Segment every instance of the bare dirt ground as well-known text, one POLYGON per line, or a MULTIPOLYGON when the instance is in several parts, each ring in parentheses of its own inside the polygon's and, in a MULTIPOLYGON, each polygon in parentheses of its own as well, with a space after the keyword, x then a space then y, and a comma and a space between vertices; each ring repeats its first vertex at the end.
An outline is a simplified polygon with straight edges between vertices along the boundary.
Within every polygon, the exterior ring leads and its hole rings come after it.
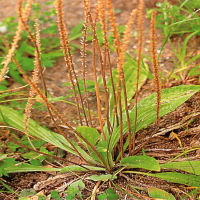
MULTIPOLYGON (((147 143, 143 148, 148 150, 145 154, 155 157, 162 162, 174 157, 182 152, 179 141, 175 138, 174 138, 172 133, 176 133, 182 144, 185 149, 195 146, 200 145, 199 139, 200 127, 200 120, 199 115, 193 117, 192 113, 196 112, 200 112, 200 94, 198 93, 189 100, 174 111, 162 118, 159 127, 159 129, 167 130, 165 132, 147 143), (192 122, 186 125, 180 121, 185 120, 187 122, 192 119, 192 122), (174 128, 169 129, 170 126, 174 126, 174 128)), ((8 177, 3 177, 7 184, 15 191, 21 191, 24 189, 37 188, 37 192, 41 192, 41 194, 48 195, 52 190, 56 190, 61 187, 66 183, 77 178, 72 174, 64 174, 62 178, 57 173, 39 172, 32 173, 20 173, 12 174, 8 177), (54 177, 54 181, 50 180, 54 177)), ((190 191, 190 189, 180 185, 171 183, 154 178, 130 175, 119 178, 115 183, 116 184, 131 194, 132 192, 130 188, 126 188, 127 183, 134 185, 136 187, 149 187, 151 186, 160 188, 170 192, 179 199, 179 196, 190 191)), ((47 87, 53 97, 66 95, 66 88, 61 84, 68 81, 64 61, 60 58, 53 68, 47 68, 44 74, 47 83, 47 87)), ((81 22, 83 18, 82 5, 82 0, 75 0, 77 1, 66 2, 64 7, 65 11, 66 23, 69 29, 81 22)), ((119 24, 124 24, 127 20, 131 11, 137 4, 137 0, 127 1, 118 0, 113 1, 115 8, 119 9, 123 12, 117 14, 117 20, 119 24)), ((67 121, 75 126, 78 124, 77 112, 74 106, 60 102, 54 104, 63 117, 67 121)), ((17 1, 8 0, 1 2, 0 15, 0 21, 6 17, 16 15, 15 9, 13 8, 17 7, 17 1)), ((170 69, 174 66, 172 60, 173 54, 170 48, 167 45, 161 57, 160 66, 170 69)), ((53 125, 46 111, 45 111, 35 112, 32 117, 54 131, 53 125)), ((145 18, 144 43, 147 55, 149 56, 149 30, 150 24, 149 19, 145 18)), ((155 129, 155 124, 151 124, 147 129, 138 132, 137 143, 139 145, 144 137, 152 134, 155 129)), ((143 98, 153 92, 153 81, 149 80, 142 88, 140 92, 140 98, 143 98)), ((95 183, 87 181, 86 186, 87 190, 84 190, 83 194, 83 198, 86 199, 88 194, 90 194, 95 185, 95 183)), ((6 199, 4 200, 16 199, 16 195, 2 193, 0 196, 0 200, 6 199)), ((199 51, 199 38, 197 38, 190 44, 194 51, 199 51)), ((163 81, 163 88, 181 84, 179 81, 172 81, 167 83, 163 81)), ((200 155, 200 151, 198 150, 189 155, 193 160, 199 160, 200 155)), ((74 61, 77 66, 77 70, 79 70, 79 53, 77 52, 74 56, 74 61)), ((154 7, 156 0, 152 1, 146 1, 146 7, 150 8, 154 7)), ((161 44, 162 38, 163 37, 159 29, 158 32, 158 48, 161 44)), ((144 192, 140 195, 138 195, 138 199, 151 199, 146 196, 146 192, 144 192)), ((73 161, 75 158, 69 154, 65 155, 66 159, 73 161)), ((37 0, 41 5, 43 7, 46 0, 37 0)), ((118 191, 121 199, 125 199, 124 194, 118 191)), ((180 38, 174 37, 176 42, 182 39, 180 38)), ((191 83, 198 84, 195 78, 191 83)), ((103 190, 108 186, 105 184, 102 188, 103 190)), ((88 76, 90 79, 92 75, 89 72, 88 76)), ((134 46, 134 39, 131 44, 134 46)), ((184 156, 179 158, 184 160, 184 156)), ((176 4, 175 0, 171 2, 176 4)), ((81 177, 83 174, 77 174, 81 177)))

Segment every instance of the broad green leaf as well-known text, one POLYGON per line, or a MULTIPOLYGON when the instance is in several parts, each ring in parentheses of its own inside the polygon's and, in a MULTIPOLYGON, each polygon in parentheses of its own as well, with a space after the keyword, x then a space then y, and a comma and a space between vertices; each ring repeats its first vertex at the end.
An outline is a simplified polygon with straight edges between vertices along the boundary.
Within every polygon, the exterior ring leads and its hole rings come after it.
POLYGON ((152 188, 148 188, 148 193, 150 197, 155 198, 166 200, 176 200, 174 196, 171 194, 163 190, 157 188, 151 187, 152 188))
POLYGON ((97 199, 98 197, 98 200, 103 200, 107 199, 107 194, 105 193, 98 195, 97 199))
POLYGON ((4 166, 4 163, 0 168, 0 173, 1 175, 1 170, 2 170, 9 174, 10 173, 25 172, 40 171, 59 171, 62 169, 58 168, 51 168, 45 167, 35 166, 25 163, 18 163, 16 164, 11 165, 7 166, 4 166))
MULTIPOLYGON (((76 131, 80 133, 90 144, 94 146, 97 142, 99 139, 100 134, 99 133, 95 128, 93 128, 85 126, 80 126, 76 128, 76 131)), ((78 138, 82 144, 83 143, 85 146, 89 146, 87 144, 78 137, 78 138)))
MULTIPOLYGON (((84 138, 93 146, 98 142, 100 135, 98 131, 94 128, 89 127, 85 126, 80 126, 76 128, 76 131, 79 132, 82 136, 84 138)), ((101 160, 99 158, 89 145, 85 142, 79 137, 77 135, 77 137, 81 143, 82 144, 86 147, 87 147, 88 151, 90 152, 90 156, 95 160, 102 164, 101 160)))
POLYGON ((120 164, 123 166, 127 166, 129 168, 141 168, 149 170, 158 171, 160 171, 160 166, 158 162, 155 158, 147 156, 141 155, 137 156, 132 156, 126 157, 122 159, 120 164))
POLYGON ((105 169, 103 168, 91 166, 83 165, 83 168, 82 166, 74 165, 70 165, 72 166, 67 166, 62 169, 61 170, 60 172, 62 173, 76 171, 105 171, 105 169))
MULTIPOLYGON (((187 100, 193 95, 200 90, 200 86, 198 85, 182 85, 178 86, 162 90, 161 101, 160 117, 174 110, 183 103, 187 100)), ((142 100, 138 105, 138 113, 137 128, 136 130, 138 131, 143 128, 146 128, 148 125, 156 120, 156 97, 155 93, 142 100)), ((135 107, 130 113, 131 118, 131 122, 133 122, 135 115, 135 107)))
MULTIPOLYGON (((31 119, 30 118, 28 133, 32 136, 39 138, 56 146, 60 148, 73 154, 78 155, 72 148, 70 144, 63 136, 49 130, 41 126, 35 121, 31 119)), ((11 127, 13 127, 22 131, 24 130, 24 115, 23 115, 11 108, 5 107, 7 106, 1 106, 0 104, 0 122, 2 122, 11 127)), ((96 163, 82 148, 77 145, 75 141, 70 140, 73 144, 78 150, 85 159, 94 163, 96 163)))
POLYGON ((119 199, 119 195, 117 195, 115 191, 111 188, 109 188, 106 190, 107 198, 107 199, 111 200, 115 200, 119 199))
POLYGON ((171 162, 164 164, 159 165, 162 167, 160 168, 176 169, 182 170, 184 171, 198 175, 200 175, 200 161, 183 161, 179 162, 171 162))
MULTIPOLYGON (((160 117, 165 115, 170 112, 174 110, 179 106, 186 101, 193 95, 200 90, 200 86, 198 85, 182 85, 178 86, 162 90, 161 100, 160 117)), ((138 112, 137 123, 136 132, 137 132, 143 128, 145 128, 156 120, 156 96, 155 92, 138 103, 138 112)), ((120 128, 116 126, 113 131, 111 138, 110 146, 109 150, 112 150, 116 144, 119 140, 120 134, 120 128)), ((132 131, 134 129, 135 111, 135 106, 130 112, 131 126, 132 131)), ((124 121, 123 130, 124 135, 128 130, 127 120, 124 121)), ((124 113, 124 119, 126 119, 125 115, 124 113)), ((127 142, 125 148, 126 148, 128 144, 127 142)))
POLYGON ((89 179, 95 181, 102 181, 113 180, 117 178, 117 176, 111 174, 107 174, 105 175, 93 175, 86 178, 87 179, 89 179))
POLYGON ((200 176, 192 174, 184 174, 176 172, 165 172, 156 174, 146 173, 141 173, 146 175, 149 176, 156 177, 170 182, 177 183, 193 187, 199 187, 200 185, 200 176))

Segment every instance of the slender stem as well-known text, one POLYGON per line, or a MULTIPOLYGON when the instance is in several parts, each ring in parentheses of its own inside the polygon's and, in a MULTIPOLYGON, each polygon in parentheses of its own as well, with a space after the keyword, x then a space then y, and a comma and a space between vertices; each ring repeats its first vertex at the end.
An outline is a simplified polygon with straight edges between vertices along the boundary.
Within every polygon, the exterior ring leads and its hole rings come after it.
MULTIPOLYGON (((97 46, 98 44, 96 30, 96 20, 95 18, 94 23, 92 19, 91 13, 88 13, 88 15, 92 28, 93 35, 92 46, 93 51, 91 52, 93 52, 92 57, 92 62, 94 77, 95 86, 97 102, 97 106, 99 122, 100 127, 102 136, 103 136, 103 138, 106 142, 106 138, 103 128, 103 122, 101 110, 100 95, 99 87, 97 79, 96 60, 96 50, 98 46, 97 46)), ((99 54, 100 56, 100 51, 99 54)), ((97 18, 97 15, 96 16, 97 18)))
POLYGON ((156 109, 157 125, 159 124, 159 120, 160 118, 159 116, 161 104, 161 88, 160 84, 159 71, 157 59, 156 50, 156 36, 155 23, 156 11, 154 11, 152 12, 151 21, 151 40, 152 56, 152 63, 154 75, 154 82, 156 90, 156 98, 157 102, 156 105, 156 109))
POLYGON ((80 89, 79 80, 78 82, 77 76, 74 69, 74 65, 72 60, 72 56, 70 50, 69 42, 66 28, 65 26, 63 13, 62 8, 63 7, 62 0, 56 0, 56 8, 58 19, 58 23, 60 38, 61 39, 64 56, 66 63, 66 65, 68 69, 70 81, 71 81, 75 98, 75 100, 77 104, 77 108, 79 119, 82 126, 83 124, 82 118, 81 116, 81 112, 79 102, 78 96, 80 99, 80 103, 83 109, 83 113, 87 126, 88 124, 88 122, 82 95, 80 89), (76 87, 77 87, 78 93, 78 95, 76 91, 76 87))
POLYGON ((140 0, 140 2, 138 8, 138 18, 137 22, 139 34, 138 39, 138 48, 137 65, 137 69, 136 84, 135 101, 135 110, 134 127, 133 134, 132 138, 131 143, 128 144, 132 146, 130 147, 129 145, 129 149, 133 148, 132 149, 130 153, 130 155, 133 155, 135 150, 135 141, 137 125, 138 111, 138 105, 139 87, 140 69, 141 62, 142 56, 143 37, 143 14, 144 4, 144 0, 140 0))
POLYGON ((88 19, 87 12, 89 11, 89 7, 88 2, 84 1, 85 18, 85 21, 83 25, 84 26, 83 31, 83 35, 81 43, 82 44, 82 48, 80 54, 81 52, 82 61, 81 61, 83 70, 82 75, 83 84, 84 88, 85 99, 83 100, 86 102, 86 106, 88 113, 88 120, 91 127, 93 127, 92 119, 91 114, 88 98, 87 86, 86 81, 86 67, 87 69, 86 60, 86 38, 88 27, 88 22, 89 24, 88 19))

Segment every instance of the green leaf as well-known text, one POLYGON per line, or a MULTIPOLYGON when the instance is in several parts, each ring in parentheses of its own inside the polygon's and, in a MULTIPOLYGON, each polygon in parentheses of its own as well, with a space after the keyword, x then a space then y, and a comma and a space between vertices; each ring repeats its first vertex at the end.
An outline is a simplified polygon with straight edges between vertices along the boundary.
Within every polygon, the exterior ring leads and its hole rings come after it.
POLYGON ((0 154, 0 161, 5 159, 6 157, 7 159, 7 154, 0 154))
MULTIPOLYGON (((163 116, 170 112, 174 110, 183 103, 187 100, 193 95, 200 90, 200 86, 198 85, 182 85, 178 86, 162 90, 161 101, 160 116, 163 116)), ((136 132, 137 132, 143 128, 145 128, 156 120, 156 97, 155 92, 138 103, 138 114, 136 132)), ((112 134, 110 142, 110 146, 109 150, 111 151, 119 140, 120 134, 120 127, 115 127, 112 134)), ((134 130, 135 110, 135 106, 130 112, 131 125, 131 129, 134 130)), ((124 135, 128 130, 127 120, 124 121, 123 130, 124 135)), ((126 148, 128 144, 128 140, 125 147, 126 148)), ((126 119, 126 117, 124 113, 124 119, 126 119)))
MULTIPOLYGON (((198 65, 194 67, 189 71, 187 76, 189 77, 192 76, 199 75, 200 73, 200 66, 198 65)), ((200 55, 200 54, 199 53, 199 55, 200 55)))
POLYGON ((105 193, 98 195, 97 199, 98 197, 98 200, 103 200, 107 199, 107 194, 105 193))
POLYGON ((6 171, 7 174, 11 173, 24 172, 41 171, 60 171, 60 168, 51 168, 45 167, 35 166, 25 163, 24 163, 9 164, 9 165, 6 163, 5 164, 1 164, 0 171, 0 175, 2 171, 6 171))
POLYGON ((106 191, 106 193, 104 193, 98 196, 98 200, 107 200, 105 199, 110 200, 118 200, 119 199, 119 195, 117 195, 115 191, 111 188, 108 188, 106 191))
POLYGON ((200 54, 199 54, 195 56, 189 60, 186 64, 186 66, 190 65, 190 64, 199 58, 200 58, 200 54))
POLYGON ((77 195, 82 199, 82 195, 81 192, 84 188, 85 190, 85 185, 82 180, 79 180, 74 182, 68 187, 67 191, 65 191, 68 195, 67 194, 66 200, 71 200, 75 199, 76 194, 77 195))
MULTIPOLYGON (((60 148, 73 154, 78 155, 77 152, 75 152, 70 144, 63 136, 49 130, 41 126, 35 121, 31 119, 30 118, 28 133, 32 136, 39 138, 56 146, 60 148)), ((22 131, 24 130, 24 115, 23 115, 11 108, 4 106, 0 106, 0 122, 2 122, 9 126, 22 131)), ((89 154, 88 154, 80 147, 74 141, 70 140, 77 149, 85 159, 92 162, 96 164, 96 163, 89 154)))
POLYGON ((158 199, 169 200, 176 200, 174 196, 171 194, 163 190, 157 188, 151 187, 152 188, 148 188, 148 193, 150 197, 158 199))
POLYGON ((115 194, 117 193, 111 188, 108 188, 106 191, 107 195, 107 199, 111 200, 115 200, 119 199, 119 195, 115 194))
POLYGON ((42 162, 38 159, 31 159, 30 162, 31 165, 36 166, 41 166, 42 164, 42 162))
MULTIPOLYGON (((0 85, 0 91, 8 90, 8 87, 4 85, 0 85)), ((1 82, 1 84, 2 84, 2 83, 1 82)))
POLYGON ((81 171, 105 171, 105 169, 103 168, 91 166, 83 165, 83 168, 82 166, 74 165, 70 165, 72 166, 67 166, 62 169, 61 170, 60 172, 62 173, 75 171, 79 172, 78 171, 80 172, 81 171))
POLYGON ((25 94, 24 91, 19 92, 8 93, 4 92, 6 93, 1 93, 0 96, 0 98, 3 98, 16 95, 24 95, 25 94))
POLYGON ((48 1, 44 3, 46 4, 44 5, 52 5, 56 2, 52 1, 48 1))
POLYGON ((61 51, 52 51, 54 52, 45 53, 47 54, 42 54, 41 57, 42 64, 46 67, 53 67, 53 63, 57 61, 55 59, 64 55, 63 54, 61 51))
MULTIPOLYGON (((7 191, 6 190, 7 194, 9 190, 9 193, 15 193, 15 191, 8 185, 2 181, 0 179, 0 183, 5 189, 6 187, 7 191)), ((1 190, 0 190, 1 193, 3 191, 1 190)))
MULTIPOLYGON (((80 133, 90 144, 94 146, 97 142, 99 138, 100 135, 98 131, 94 128, 89 127, 85 126, 80 126, 76 128, 76 131, 80 133)), ((87 145, 87 144, 79 138, 77 139, 79 139, 81 143, 85 144, 86 147, 87 145)))
POLYGON ((162 167, 160 168, 176 169, 185 171, 191 173, 198 175, 200 175, 200 161, 183 161, 179 162, 171 162, 164 164, 159 165, 162 167))
POLYGON ((89 179, 95 181, 104 181, 117 179, 117 176, 110 174, 106 174, 108 175, 93 175, 86 178, 87 179, 89 179))
POLYGON ((32 151, 30 152, 29 152, 22 154, 22 157, 26 159, 34 159, 39 156, 41 156, 37 153, 32 151))
POLYGON ((79 180, 74 182, 67 188, 70 189, 68 188, 78 189, 80 191, 84 189, 85 187, 85 185, 82 180, 79 180))
POLYGON ((146 174, 144 175, 160 178, 167 181, 175 183, 177 183, 190 186, 193 187, 199 187, 200 185, 200 176, 192 174, 183 174, 176 172, 165 172, 156 174, 147 173, 143 173, 141 174, 146 174))
POLYGON ((23 69, 28 71, 32 71, 34 68, 34 64, 33 59, 26 57, 22 57, 24 58, 20 60, 20 63, 23 69))
MULTIPOLYGON (((46 28, 42 31, 42 33, 51 34, 56 34, 57 32, 57 28, 56 24, 52 24, 52 25, 46 28)), ((42 47, 44 45, 42 42, 42 47)), ((46 39, 51 40, 49 38, 46 39)))
POLYGON ((123 166, 127 166, 129 168, 141 168, 149 170, 158 171, 160 171, 160 166, 158 162, 155 158, 147 156, 141 155, 137 156, 132 156, 126 157, 122 159, 120 164, 123 166))
POLYGON ((21 197, 17 200, 30 200, 30 198, 28 197, 21 197))
POLYGON ((24 197, 31 196, 35 194, 36 194, 35 190, 31 189, 25 189, 20 192, 20 196, 24 197))
POLYGON ((187 44, 190 39, 199 32, 197 31, 196 31, 192 33, 186 37, 183 43, 181 55, 182 58, 184 58, 186 54, 187 48, 187 44))
POLYGON ((76 26, 72 28, 71 33, 69 36, 69 40, 73 40, 78 38, 81 37, 82 34, 83 24, 82 22, 76 25, 76 26))
POLYGON ((22 77, 21 77, 19 72, 17 68, 16 70, 16 67, 14 63, 10 63, 9 68, 9 75, 13 77, 16 81, 23 85, 25 85, 25 83, 22 79, 22 77))
POLYGON ((52 191, 51 192, 51 198, 52 198, 56 200, 61 200, 60 196, 59 195, 58 191, 54 191, 56 190, 52 191))

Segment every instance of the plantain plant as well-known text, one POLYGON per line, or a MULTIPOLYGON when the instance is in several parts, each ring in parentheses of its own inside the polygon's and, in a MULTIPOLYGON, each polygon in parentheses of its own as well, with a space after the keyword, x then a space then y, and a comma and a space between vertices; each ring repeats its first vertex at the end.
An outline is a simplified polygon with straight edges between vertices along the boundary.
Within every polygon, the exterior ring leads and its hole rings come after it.
MULTIPOLYGON (((56 0, 57 23, 63 55, 74 95, 80 125, 75 128, 72 125, 65 121, 47 97, 47 93, 48 89, 46 85, 43 73, 43 68, 41 64, 41 53, 39 27, 39 20, 35 22, 36 33, 32 33, 27 24, 32 1, 28 0, 23 10, 22 5, 23 1, 20 0, 18 8, 19 14, 19 23, 17 32, 4 63, 4 67, 1 73, 1 81, 3 81, 6 74, 8 65, 12 60, 18 68, 24 79, 30 87, 29 97, 24 115, 6 105, 0 105, 0 121, 6 125, 1 128, 9 128, 12 132, 19 131, 27 135, 31 142, 31 138, 38 138, 52 144, 57 147, 78 157, 82 160, 82 164, 74 162, 39 151, 32 144, 32 148, 23 145, 12 136, 5 136, 10 140, 15 143, 36 153, 51 157, 58 160, 62 160, 69 165, 58 168, 50 168, 39 166, 35 166, 25 163, 11 163, 2 161, 1 169, 0 173, 5 175, 16 172, 38 171, 81 172, 100 172, 102 175, 96 175, 88 176, 87 179, 100 182, 110 181, 111 185, 115 187, 114 180, 127 173, 140 174, 160 178, 171 182, 178 183, 194 187, 199 187, 200 183, 200 174, 199 161, 172 162, 161 164, 154 158, 141 153, 142 145, 136 146, 136 136, 140 130, 147 127, 155 121, 158 127, 161 117, 174 110, 193 95, 200 90, 200 87, 196 85, 183 85, 161 90, 159 75, 159 68, 157 63, 156 46, 155 17, 156 13, 152 11, 151 28, 151 46, 152 60, 155 88, 155 92, 139 102, 139 90, 146 80, 149 72, 148 68, 142 59, 143 39, 143 29, 144 1, 140 0, 138 8, 133 10, 131 14, 122 39, 119 36, 114 11, 111 0, 97 0, 97 5, 94 13, 90 9, 90 0, 83 0, 85 18, 83 32, 81 53, 82 79, 81 74, 77 74, 70 48, 67 29, 65 24, 62 0, 56 0), (19 63, 16 59, 14 54, 20 35, 22 29, 26 30, 35 49, 35 57, 33 77, 31 78, 25 73, 19 63), (39 123, 31 119, 31 109, 36 95, 39 96, 46 106, 57 131, 53 132, 39 125, 39 123), (132 25, 136 22, 138 31, 138 40, 137 55, 135 59, 130 62, 125 60, 129 41, 131 36, 132 25), (88 93, 86 77, 88 70, 92 70, 96 96, 97 113, 98 119, 96 121, 88 99, 88 93), (103 37, 103 46, 98 42, 96 26, 100 23, 103 37), (64 126, 74 134, 79 142, 70 138, 62 131, 61 126, 64 126), (86 45, 90 45, 92 50, 92 55, 89 67, 87 63, 87 56, 86 45), (113 47, 115 52, 110 51, 107 35, 113 34, 114 40, 113 47), (105 105, 102 105, 100 95, 99 78, 102 80, 101 87, 105 100, 105 105), (88 28, 92 29, 92 43, 88 44, 87 39, 88 28), (39 88, 38 83, 39 77, 42 81, 43 85, 43 91, 39 88), (180 169, 189 173, 174 172, 169 169, 180 169), (111 64, 111 55, 116 57, 116 62, 111 64), (133 107, 131 109, 133 95, 135 99, 133 107), (165 168, 165 172, 161 171, 165 168)), ((168 199, 176 199, 173 195, 157 188, 148 188, 148 195, 155 198, 160 198, 160 196, 168 196, 168 199)), ((143 196, 136 192, 131 192, 129 196, 141 198, 143 196)), ((95 188, 91 195, 94 200, 96 193, 95 188)))

